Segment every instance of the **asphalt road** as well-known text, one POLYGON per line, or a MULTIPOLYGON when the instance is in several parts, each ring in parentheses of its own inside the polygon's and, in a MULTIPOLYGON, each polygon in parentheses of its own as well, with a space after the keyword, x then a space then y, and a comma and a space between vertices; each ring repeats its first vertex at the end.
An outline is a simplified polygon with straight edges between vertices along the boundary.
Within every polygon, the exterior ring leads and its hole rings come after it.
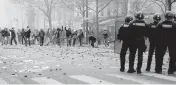
MULTIPOLYGON (((44 47, 36 46, 27 47, 19 45, 20 46, 1 46, 0 49, 0 84, 176 84, 176 76, 174 75, 167 75, 168 60, 168 56, 166 54, 164 61, 163 70, 164 68, 163 74, 155 74, 153 68, 154 70, 154 63, 153 61, 152 68, 152 72, 145 72, 147 56, 145 53, 144 58, 144 59, 142 71, 143 73, 139 75, 140 74, 133 73, 135 74, 121 73, 119 70, 120 63, 118 54, 113 53, 114 51, 110 49, 104 48, 77 47, 62 47, 62 48, 55 46, 48 46, 44 47)), ((128 61, 127 59, 126 70, 128 69, 128 61)))

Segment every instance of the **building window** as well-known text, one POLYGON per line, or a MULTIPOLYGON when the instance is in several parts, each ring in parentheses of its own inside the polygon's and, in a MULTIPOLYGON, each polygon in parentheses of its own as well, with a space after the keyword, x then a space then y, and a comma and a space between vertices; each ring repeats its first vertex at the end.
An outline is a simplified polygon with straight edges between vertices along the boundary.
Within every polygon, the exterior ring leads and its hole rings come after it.
POLYGON ((101 11, 101 16, 104 16, 104 10, 101 11))
POLYGON ((107 15, 110 16, 111 16, 111 11, 109 6, 107 9, 107 15))

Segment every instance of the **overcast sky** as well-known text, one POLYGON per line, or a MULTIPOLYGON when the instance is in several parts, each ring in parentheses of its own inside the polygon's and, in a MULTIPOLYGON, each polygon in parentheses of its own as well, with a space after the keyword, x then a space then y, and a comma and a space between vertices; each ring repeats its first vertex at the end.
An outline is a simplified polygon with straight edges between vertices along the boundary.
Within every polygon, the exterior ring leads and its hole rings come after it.
POLYGON ((15 16, 16 15, 14 11, 17 11, 15 10, 14 10, 13 5, 8 2, 8 0, 0 0, 0 26, 1 28, 8 27, 10 28, 10 25, 14 25, 12 24, 11 24, 13 16, 14 18, 15 16))
POLYGON ((0 25, 1 27, 5 25, 6 23, 7 25, 6 11, 5 13, 6 6, 5 8, 6 4, 6 2, 9 0, 0 0, 0 25))

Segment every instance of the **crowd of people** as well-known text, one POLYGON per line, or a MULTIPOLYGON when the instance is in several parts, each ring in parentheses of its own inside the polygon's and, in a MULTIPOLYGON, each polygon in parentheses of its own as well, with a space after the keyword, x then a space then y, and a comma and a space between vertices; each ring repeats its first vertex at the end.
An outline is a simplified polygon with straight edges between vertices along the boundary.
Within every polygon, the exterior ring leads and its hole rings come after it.
MULTIPOLYGON (((64 43, 66 43, 67 46, 75 46, 77 42, 78 44, 79 42, 79 46, 83 46, 83 39, 85 39, 85 37, 82 29, 77 30, 73 30, 70 28, 65 27, 54 29, 56 28, 50 29, 48 28, 47 30, 41 29, 40 30, 36 29, 31 29, 28 25, 27 28, 18 29, 18 30, 19 31, 15 32, 14 28, 10 29, 6 28, 0 30, 0 43, 1 41, 2 45, 6 45, 8 44, 13 45, 13 41, 16 45, 19 44, 25 44, 25 46, 27 46, 33 44, 39 44, 41 46, 47 46, 53 44, 60 46, 64 43)), ((94 34, 92 30, 89 30, 88 35, 89 39, 89 43, 90 43, 92 47, 96 47, 94 45, 97 40, 96 39, 94 34)), ((107 44, 107 39, 108 35, 107 32, 106 32, 101 35, 106 36, 105 41, 107 44)))
POLYGON ((157 14, 153 16, 153 22, 149 23, 151 24, 146 24, 143 13, 137 13, 134 20, 132 16, 127 16, 125 20, 125 23, 120 27, 118 35, 118 40, 123 41, 122 47, 120 55, 121 66, 120 71, 123 72, 125 71, 125 56, 128 49, 129 49, 130 52, 129 57, 129 70, 126 72, 131 73, 137 72, 139 75, 141 72, 142 65, 143 61, 143 54, 145 51, 147 47, 145 43, 145 41, 148 37, 150 44, 150 45, 147 64, 146 69, 146 71, 150 71, 151 67, 152 57, 155 51, 155 72, 161 74, 162 74, 163 58, 166 52, 167 48, 168 48, 169 54, 169 60, 170 58, 169 65, 168 74, 173 74, 176 69, 176 39, 174 38, 176 35, 176 16, 170 11, 165 14, 165 19, 162 20, 162 18, 160 14, 157 14), (137 49, 138 51, 138 59, 137 68, 135 71, 134 66, 134 65, 136 53, 137 49))
POLYGON ((61 43, 65 41, 66 39, 67 45, 67 46, 71 46, 71 45, 75 46, 75 43, 78 38, 80 45, 81 47, 82 45, 82 44, 84 36, 82 29, 80 30, 71 30, 69 27, 68 30, 65 26, 65 28, 60 28, 54 29, 56 28, 46 30, 40 29, 41 30, 36 29, 32 30, 31 29, 28 25, 27 28, 25 28, 19 29, 16 33, 13 27, 12 29, 5 28, 0 31, 1 36, 0 36, 2 45, 13 44, 13 40, 16 45, 19 44, 25 44, 25 46, 27 46, 33 44, 38 44, 39 42, 40 46, 42 46, 52 44, 58 44, 56 45, 61 46, 61 43), (72 42, 72 38, 73 40, 73 45, 72 42))

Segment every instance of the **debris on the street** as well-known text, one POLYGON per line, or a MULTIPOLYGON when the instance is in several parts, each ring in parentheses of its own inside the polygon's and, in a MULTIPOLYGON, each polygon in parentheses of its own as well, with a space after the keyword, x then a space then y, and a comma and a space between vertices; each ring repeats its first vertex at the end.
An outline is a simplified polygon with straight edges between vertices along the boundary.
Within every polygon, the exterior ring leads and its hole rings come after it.
POLYGON ((66 75, 66 73, 63 73, 63 75, 66 75))
POLYGON ((41 75, 43 74, 39 74, 37 75, 41 75))
POLYGON ((25 76, 25 78, 29 76, 25 75, 24 78, 25 76))

